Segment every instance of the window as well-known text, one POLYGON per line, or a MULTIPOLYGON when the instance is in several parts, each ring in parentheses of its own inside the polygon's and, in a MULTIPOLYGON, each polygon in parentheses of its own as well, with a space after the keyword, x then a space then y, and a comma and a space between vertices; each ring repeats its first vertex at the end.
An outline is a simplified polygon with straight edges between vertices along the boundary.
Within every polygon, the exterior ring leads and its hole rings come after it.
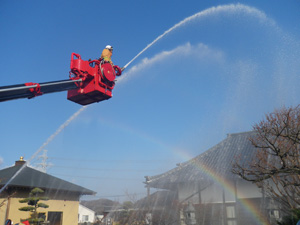
POLYGON ((227 219, 228 218, 235 218, 235 207, 233 206, 226 206, 227 219))
POLYGON ((62 223, 63 213, 61 212, 50 212, 49 210, 48 215, 48 221, 50 222, 49 225, 62 225, 62 223))
POLYGON ((226 211, 227 221, 227 225, 237 225, 236 218, 235 206, 231 205, 230 206, 226 206, 226 211))
POLYGON ((271 215, 275 216, 274 217, 274 218, 279 219, 280 217, 280 215, 279 210, 275 209, 273 210, 271 210, 271 215))
POLYGON ((83 215, 82 218, 83 223, 84 222, 88 222, 89 220, 89 216, 87 215, 83 215))
POLYGON ((280 210, 274 210, 274 215, 276 219, 279 219, 280 218, 279 211, 280 210))

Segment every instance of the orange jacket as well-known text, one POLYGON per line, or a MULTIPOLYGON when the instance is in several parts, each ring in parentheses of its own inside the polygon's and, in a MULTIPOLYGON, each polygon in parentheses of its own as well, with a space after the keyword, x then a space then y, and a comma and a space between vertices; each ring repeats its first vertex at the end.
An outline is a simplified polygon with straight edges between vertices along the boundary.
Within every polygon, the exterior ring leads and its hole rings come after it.
POLYGON ((110 62, 112 64, 111 58, 112 56, 112 52, 110 50, 106 49, 105 48, 102 52, 101 57, 103 59, 106 61, 110 62))

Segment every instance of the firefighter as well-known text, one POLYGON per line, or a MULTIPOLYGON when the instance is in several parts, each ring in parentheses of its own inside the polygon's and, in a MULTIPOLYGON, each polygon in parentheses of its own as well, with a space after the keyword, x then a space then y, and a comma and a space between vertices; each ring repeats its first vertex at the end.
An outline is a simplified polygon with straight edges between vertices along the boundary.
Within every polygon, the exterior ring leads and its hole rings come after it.
POLYGON ((104 62, 105 63, 107 62, 111 64, 112 66, 113 64, 113 63, 111 59, 113 50, 113 47, 111 45, 107 45, 103 51, 102 50, 101 58, 104 62))

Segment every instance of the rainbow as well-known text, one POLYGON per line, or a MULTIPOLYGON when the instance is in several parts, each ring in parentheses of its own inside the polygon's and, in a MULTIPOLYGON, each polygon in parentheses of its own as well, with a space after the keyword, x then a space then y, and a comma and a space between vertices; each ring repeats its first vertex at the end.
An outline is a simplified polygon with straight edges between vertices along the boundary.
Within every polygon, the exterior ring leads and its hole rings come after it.
MULTIPOLYGON (((248 15, 253 16, 257 18, 259 22, 275 28, 278 30, 279 29, 275 22, 272 19, 268 18, 266 14, 258 9, 241 4, 230 4, 210 8, 199 12, 191 16, 186 18, 167 30, 148 45, 130 61, 124 66, 125 68, 129 65, 144 52, 154 44, 161 39, 174 30, 188 23, 193 20, 198 19, 204 18, 208 16, 215 15, 219 13, 245 13, 248 15)), ((143 139, 156 144, 176 155, 181 156, 182 159, 186 161, 191 159, 192 157, 186 154, 188 153, 182 149, 175 148, 167 145, 158 139, 154 138, 143 132, 138 132, 131 128, 127 126, 114 123, 106 118, 107 119, 97 122, 105 123, 106 125, 121 129, 128 134, 128 132, 136 137, 139 137, 143 139)), ((209 177, 221 186, 230 193, 234 195, 235 193, 235 187, 229 182, 225 180, 219 175, 214 171, 204 165, 194 164, 194 166, 198 168, 202 171, 209 177)), ((258 223, 264 225, 269 224, 267 220, 261 217, 261 213, 259 211, 252 203, 252 202, 244 198, 237 199, 244 206, 246 210, 250 212, 258 223)), ((47 141, 41 148, 48 143, 47 141)))
MULTIPOLYGON (((227 191, 234 196, 235 194, 235 188, 233 184, 227 180, 222 177, 213 170, 204 165, 200 164, 195 164, 197 163, 192 162, 192 166, 193 165, 202 171, 210 178, 218 184, 220 185, 227 191)), ((269 223, 267 219, 263 217, 262 213, 259 210, 249 199, 245 198, 238 198, 236 202, 240 202, 245 209, 249 212, 250 212, 253 218, 258 224, 265 225, 269 225, 269 223)), ((181 152, 181 156, 185 153, 181 152)))
MULTIPOLYGON (((138 131, 124 124, 120 124, 113 121, 108 121, 107 118, 103 120, 99 118, 98 122, 105 123, 105 125, 114 127, 123 132, 127 134, 129 133, 134 136, 138 137, 151 143, 159 146, 163 149, 165 149, 172 154, 174 154, 185 161, 189 161, 194 157, 188 154, 186 150, 170 146, 159 140, 143 132, 138 131)), ((204 165, 192 162, 192 165, 196 167, 202 171, 211 179, 227 191, 234 196, 235 194, 235 188, 233 184, 226 180, 210 168, 204 165)), ((259 210, 249 199, 243 198, 238 198, 236 202, 240 202, 243 207, 251 214, 253 218, 258 224, 263 225, 270 225, 266 218, 264 218, 259 210)))

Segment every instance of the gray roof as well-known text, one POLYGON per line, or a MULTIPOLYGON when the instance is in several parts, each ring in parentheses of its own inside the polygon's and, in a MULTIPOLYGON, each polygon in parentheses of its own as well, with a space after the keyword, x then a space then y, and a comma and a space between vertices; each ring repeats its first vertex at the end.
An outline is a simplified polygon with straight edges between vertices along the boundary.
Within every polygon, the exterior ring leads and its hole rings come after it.
MULTIPOLYGON (((32 188, 38 187, 45 190, 58 191, 63 191, 72 192, 81 195, 92 195, 97 193, 95 192, 80 186, 61 179, 55 177, 32 168, 31 167, 25 166, 17 176, 9 183, 8 187, 32 188)), ((0 187, 2 187, 18 172, 22 165, 17 165, 0 170, 0 187)))
POLYGON ((150 187, 173 190, 178 183, 197 182, 197 183, 211 180, 210 175, 214 173, 214 176, 220 176, 227 179, 234 179, 238 176, 232 173, 232 166, 237 156, 241 156, 240 160, 244 163, 252 159, 256 151, 249 139, 255 135, 254 131, 240 133, 229 134, 226 139, 194 158, 181 164, 177 167, 164 173, 159 175, 146 177, 146 185, 150 187))

